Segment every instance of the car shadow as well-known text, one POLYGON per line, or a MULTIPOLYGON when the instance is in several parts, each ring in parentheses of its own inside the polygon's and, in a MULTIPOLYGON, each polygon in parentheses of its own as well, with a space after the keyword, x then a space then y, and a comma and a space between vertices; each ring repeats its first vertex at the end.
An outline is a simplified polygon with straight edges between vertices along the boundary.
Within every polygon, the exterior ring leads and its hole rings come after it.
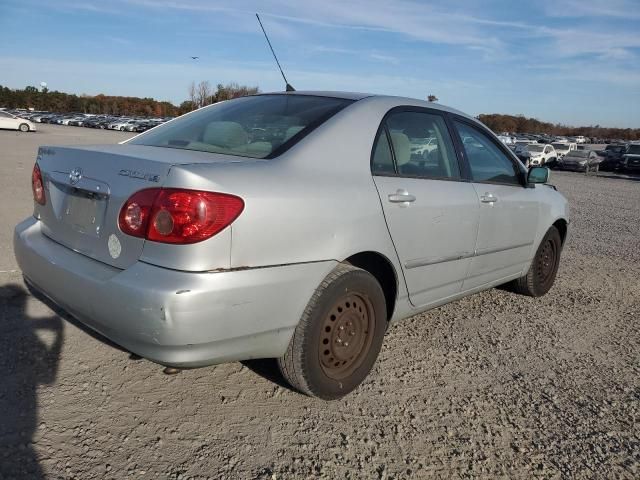
POLYGON ((284 378, 281 373, 277 363, 277 359, 271 358, 265 359, 257 359, 242 361, 241 363, 255 374, 290 391, 298 393, 295 389, 292 388, 284 378))
POLYGON ((0 286, 0 314, 2 333, 0 337, 0 372, 4 373, 0 387, 0 478, 19 478, 40 479, 44 478, 37 454, 33 446, 33 437, 38 427, 38 391, 41 386, 53 384, 56 380, 64 336, 64 321, 57 315, 35 318, 28 315, 26 310, 29 294, 22 286, 15 284, 0 286))
POLYGON ((631 174, 618 174, 611 172, 605 172, 601 171, 598 173, 598 177, 617 180, 636 181, 640 181, 640 176, 635 175, 631 174))

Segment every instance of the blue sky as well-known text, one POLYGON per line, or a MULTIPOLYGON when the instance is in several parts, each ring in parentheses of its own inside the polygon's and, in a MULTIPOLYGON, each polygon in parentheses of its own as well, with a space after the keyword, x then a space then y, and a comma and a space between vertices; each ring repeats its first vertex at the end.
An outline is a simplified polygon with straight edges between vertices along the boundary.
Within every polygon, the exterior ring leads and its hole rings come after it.
POLYGON ((149 96, 178 103, 186 99, 189 82, 207 79, 213 84, 233 81, 258 86, 265 92, 284 88, 253 14, 259 11, 290 82, 298 89, 363 91, 425 98, 430 92, 438 96, 441 102, 469 113, 520 113, 543 120, 578 125, 640 127, 640 0, 450 0, 446 1, 392 0, 283 0, 267 1, 159 0, 0 0, 0 84, 16 88, 47 82, 50 88, 74 93, 149 96))

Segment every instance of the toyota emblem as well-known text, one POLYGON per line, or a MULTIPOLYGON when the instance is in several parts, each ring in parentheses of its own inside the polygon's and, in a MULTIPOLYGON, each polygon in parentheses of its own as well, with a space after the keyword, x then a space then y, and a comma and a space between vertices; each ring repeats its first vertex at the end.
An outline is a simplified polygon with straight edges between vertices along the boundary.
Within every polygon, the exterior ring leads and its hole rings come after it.
POLYGON ((81 180, 82 176, 82 169, 78 167, 70 171, 69 176, 69 180, 71 185, 75 185, 81 180))

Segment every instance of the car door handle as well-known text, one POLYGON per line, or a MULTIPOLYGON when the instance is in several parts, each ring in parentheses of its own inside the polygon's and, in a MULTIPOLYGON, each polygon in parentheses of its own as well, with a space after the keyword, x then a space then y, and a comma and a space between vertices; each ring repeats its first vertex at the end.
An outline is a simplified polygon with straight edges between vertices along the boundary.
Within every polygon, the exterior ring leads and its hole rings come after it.
POLYGON ((486 193, 480 197, 481 202, 486 203, 494 203, 498 201, 498 198, 492 194, 490 193, 486 193))
POLYGON ((413 195, 409 194, 406 190, 402 189, 398 189, 395 194, 389 194, 388 197, 389 201, 393 203, 405 203, 414 202, 417 198, 413 195))

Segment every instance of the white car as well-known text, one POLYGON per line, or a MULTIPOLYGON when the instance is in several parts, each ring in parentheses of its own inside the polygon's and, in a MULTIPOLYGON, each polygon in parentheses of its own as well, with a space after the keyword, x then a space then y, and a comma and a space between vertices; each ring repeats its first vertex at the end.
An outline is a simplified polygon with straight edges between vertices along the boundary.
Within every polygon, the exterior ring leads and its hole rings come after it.
POLYGON ((4 111, 0 111, 0 129, 5 129, 18 130, 23 132, 36 131, 36 128, 34 123, 28 120, 20 118, 16 116, 4 111))
POLYGON ((582 144, 582 143, 586 143, 586 138, 583 136, 576 136, 575 139, 575 143, 582 144))
POLYGON ((133 120, 127 120, 125 121, 117 122, 111 125, 110 124, 110 128, 116 130, 124 131, 126 130, 128 126, 133 126, 137 123, 133 120))
POLYGON ((547 163, 554 163, 557 159, 557 155, 555 150, 553 146, 549 144, 530 144, 526 147, 530 154, 530 166, 541 166, 547 163))
POLYGON ((577 143, 561 142, 555 142, 551 144, 554 148, 557 154, 557 160, 562 160, 563 157, 572 151, 577 150, 577 143))

